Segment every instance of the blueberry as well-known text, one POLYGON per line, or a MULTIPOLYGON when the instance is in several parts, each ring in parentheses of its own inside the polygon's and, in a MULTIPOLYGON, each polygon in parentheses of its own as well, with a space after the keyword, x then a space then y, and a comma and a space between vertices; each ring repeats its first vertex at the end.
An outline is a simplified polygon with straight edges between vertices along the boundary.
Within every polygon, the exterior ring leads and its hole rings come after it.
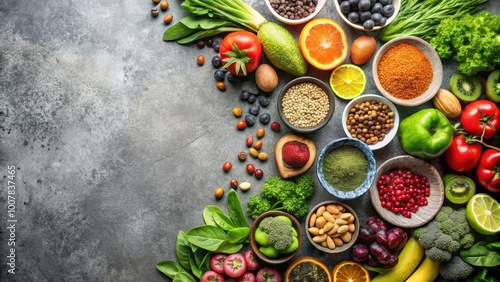
POLYGON ((254 93, 250 93, 250 95, 248 97, 247 102, 251 104, 255 103, 257 99, 257 97, 254 93))
POLYGON ((370 9, 371 5, 371 4, 370 0, 360 0, 358 5, 358 9, 361 11, 366 11, 370 9))
POLYGON ((358 12, 350 12, 348 15, 348 20, 353 23, 357 23, 360 19, 360 16, 358 12))
POLYGON ((358 5, 360 1, 361 0, 350 0, 348 1, 351 6, 354 7, 358 7, 358 5))
POLYGON ((379 25, 381 21, 382 17, 383 16, 379 13, 376 13, 372 14, 371 18, 373 21, 375 25, 379 25))
POLYGON ((211 62, 213 67, 216 68, 220 68, 222 66, 222 62, 220 57, 218 55, 213 57, 211 62))
POLYGON ((264 124, 268 124, 270 122, 271 118, 270 114, 266 113, 261 113, 263 114, 259 115, 259 121, 264 124))
POLYGON ((371 18, 372 14, 370 11, 363 11, 359 13, 360 17, 360 21, 363 22, 371 18))
POLYGON ((384 26, 385 25, 387 21, 387 17, 383 17, 382 15, 382 17, 379 24, 380 26, 384 26))
POLYGON ((259 115, 260 110, 260 106, 258 105, 252 105, 251 107, 250 105, 248 112, 253 115, 255 116, 259 115))
POLYGON ((350 12, 351 10, 351 4, 350 6, 349 2, 345 1, 340 4, 340 8, 341 12, 346 13, 346 14, 350 12))
POLYGON ((220 49, 220 43, 216 42, 217 43, 214 43, 213 47, 214 51, 218 53, 220 49))
POLYGON ((369 20, 366 20, 363 24, 364 29, 368 30, 372 30, 374 26, 375 25, 373 20, 371 19, 367 19, 369 20))
POLYGON ((236 83, 238 80, 238 76, 235 75, 229 72, 227 76, 227 78, 228 82, 232 83, 236 83))
POLYGON ((246 114, 248 115, 245 115, 245 120, 248 126, 252 126, 256 123, 257 119, 256 116, 250 114, 246 114))
POLYGON ((225 77, 225 72, 222 70, 219 69, 214 72, 214 77, 216 80, 217 81, 224 81, 225 77))
POLYGON ((383 6, 388 5, 392 3, 392 0, 379 0, 379 3, 383 6))
POLYGON ((213 39, 207 39, 206 42, 206 46, 211 47, 213 47, 213 42, 214 44, 213 39))
POLYGON ((382 12, 382 8, 383 8, 382 4, 378 3, 376 3, 372 6, 371 11, 373 13, 380 13, 382 12))
POLYGON ((382 15, 388 18, 389 17, 393 15, 395 10, 394 6, 392 5, 387 5, 383 7, 382 11, 382 15))
POLYGON ((271 99, 265 96, 260 96, 259 99, 259 104, 263 107, 267 107, 270 103, 271 99))
POLYGON ((242 90, 241 94, 240 95, 240 100, 247 101, 250 95, 250 92, 246 90, 242 90))

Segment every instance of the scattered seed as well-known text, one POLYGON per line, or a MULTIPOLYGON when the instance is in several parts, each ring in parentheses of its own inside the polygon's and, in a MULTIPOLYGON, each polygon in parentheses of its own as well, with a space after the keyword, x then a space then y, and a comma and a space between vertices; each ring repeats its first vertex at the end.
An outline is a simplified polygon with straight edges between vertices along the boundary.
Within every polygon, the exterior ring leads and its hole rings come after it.
POLYGON ((205 59, 203 55, 199 55, 197 58, 197 63, 199 66, 203 66, 205 62, 205 59))

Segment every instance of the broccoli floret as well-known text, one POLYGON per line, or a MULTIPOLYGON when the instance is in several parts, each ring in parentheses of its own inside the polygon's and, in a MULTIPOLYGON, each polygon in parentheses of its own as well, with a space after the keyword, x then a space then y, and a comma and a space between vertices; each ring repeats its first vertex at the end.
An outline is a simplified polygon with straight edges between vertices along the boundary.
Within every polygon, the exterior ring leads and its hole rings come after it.
POLYGON ((439 270, 441 277, 447 280, 452 281, 464 280, 471 275, 474 270, 474 267, 465 262, 460 256, 454 255, 449 262, 444 263, 440 265, 439 270))
POLYGON ((281 219, 274 217, 267 217, 270 218, 269 224, 273 227, 267 232, 263 229, 268 235, 267 239, 267 243, 279 251, 283 251, 292 245, 293 241, 293 234, 292 227, 285 221, 281 219))
POLYGON ((419 236, 418 241, 419 244, 426 249, 429 249, 435 246, 436 240, 441 236, 439 235, 443 234, 437 231, 434 232, 430 231, 426 232, 428 233, 424 233, 419 236))
POLYGON ((452 255, 450 252, 440 249, 436 247, 431 247, 433 248, 427 249, 425 251, 425 255, 431 259, 435 261, 441 262, 445 262, 449 261, 452 257, 452 255))
POLYGON ((468 233, 459 240, 462 249, 467 249, 471 248, 474 244, 475 240, 474 236, 472 233, 468 233))
POLYGON ((454 210, 453 209, 452 207, 447 206, 443 206, 440 210, 436 215, 434 220, 440 222, 442 222, 448 219, 450 214, 452 214, 454 210))
POLYGON ((264 217, 259 224, 259 226, 263 232, 270 234, 268 233, 273 229, 274 219, 273 217, 264 217))
POLYGON ((454 253, 461 249, 460 248, 461 246, 459 242, 454 240, 451 236, 446 234, 442 234, 436 241, 434 245, 438 248, 444 250, 449 251, 447 252, 454 253))

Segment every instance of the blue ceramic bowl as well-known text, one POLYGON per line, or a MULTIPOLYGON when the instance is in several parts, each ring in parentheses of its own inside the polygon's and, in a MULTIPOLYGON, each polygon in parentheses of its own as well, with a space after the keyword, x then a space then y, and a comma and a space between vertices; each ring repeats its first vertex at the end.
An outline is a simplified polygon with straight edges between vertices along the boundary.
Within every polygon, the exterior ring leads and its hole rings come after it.
POLYGON ((362 195, 369 190, 374 181, 376 173, 376 162, 372 150, 364 143, 358 139, 346 138, 341 138, 331 142, 323 148, 318 157, 316 164, 316 171, 318 180, 325 190, 337 198, 347 200, 356 198, 362 195), (343 191, 335 189, 325 178, 323 172, 323 160, 328 153, 342 146, 351 146, 357 148, 362 151, 368 161, 368 170, 366 180, 358 187, 351 191, 343 191))

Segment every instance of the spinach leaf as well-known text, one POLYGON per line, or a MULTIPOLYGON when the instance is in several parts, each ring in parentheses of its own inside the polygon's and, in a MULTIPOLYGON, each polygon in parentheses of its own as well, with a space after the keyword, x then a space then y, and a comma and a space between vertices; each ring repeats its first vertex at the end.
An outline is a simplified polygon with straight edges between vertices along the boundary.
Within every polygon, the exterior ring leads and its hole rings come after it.
POLYGON ((218 206, 212 205, 208 205, 204 208, 203 213, 203 218, 205 222, 206 226, 207 225, 217 226, 213 218, 213 213, 216 212, 220 211, 220 212, 224 213, 218 206))
POLYGON ((492 267, 500 265, 500 255, 498 252, 488 249, 486 241, 480 241, 476 243, 470 248, 462 251, 461 250, 460 255, 464 261, 472 265, 477 266, 488 267, 492 267))
POLYGON ((244 29, 237 27, 228 26, 226 27, 222 26, 222 27, 215 28, 210 30, 199 30, 193 33, 188 36, 178 40, 176 42, 180 44, 185 44, 189 43, 194 42, 200 39, 209 37, 217 35, 222 33, 236 31, 244 30, 244 29))
POLYGON ((222 242, 220 246, 214 251, 218 253, 223 253, 230 254, 239 252, 243 246, 242 244, 238 243, 231 243, 227 240, 223 242, 222 242))
POLYGON ((163 36, 163 40, 166 41, 171 41, 176 40, 187 37, 188 36, 196 32, 196 30, 194 30, 190 29, 181 22, 178 22, 174 24, 164 32, 163 36))
POLYGON ((236 227, 230 217, 225 214, 224 212, 220 211, 214 211, 213 214, 213 218, 218 227, 219 227, 225 231, 228 231, 235 228, 236 227))
POLYGON ((204 225, 206 226, 201 226, 195 227, 186 232, 185 237, 191 244, 209 251, 216 251, 219 247, 227 238, 227 234, 221 228, 214 226, 208 225, 204 225))
POLYGON ((206 269, 207 264, 205 260, 206 260, 207 256, 208 256, 210 260, 211 254, 211 252, 209 252, 201 248, 198 248, 194 253, 193 259, 194 257, 194 259, 191 263, 191 270, 194 275, 199 278, 201 278, 201 277, 206 270, 205 267, 206 269))
POLYGON ((177 262, 173 261, 162 261, 158 263, 157 262, 156 268, 161 272, 169 277, 169 278, 174 279, 175 275, 176 277, 178 273, 186 272, 177 262))
POLYGON ((239 228, 234 228, 228 231, 227 233, 228 237, 228 241, 231 243, 242 243, 246 242, 250 233, 250 228, 246 227, 237 227, 239 228))
POLYGON ((207 30, 222 26, 227 26, 229 25, 236 26, 230 22, 226 21, 227 20, 212 18, 208 18, 204 16, 186 16, 181 19, 180 22, 186 26, 188 28, 193 30, 202 29, 207 30))
POLYGON ((249 225, 245 214, 243 211, 241 203, 236 192, 232 189, 231 189, 228 194, 227 205, 229 213, 230 216, 236 227, 249 227, 249 225))
POLYGON ((195 278, 191 276, 191 275, 186 272, 182 272, 184 273, 178 273, 174 278, 172 281, 173 282, 196 282, 195 278))
POLYGON ((492 242, 487 244, 487 248, 493 251, 500 252, 500 242, 492 242))
POLYGON ((176 253, 177 259, 181 266, 187 269, 190 269, 190 256, 192 256, 192 253, 191 248, 189 242, 185 239, 184 234, 186 234, 182 231, 179 231, 177 236, 176 243, 176 253))

